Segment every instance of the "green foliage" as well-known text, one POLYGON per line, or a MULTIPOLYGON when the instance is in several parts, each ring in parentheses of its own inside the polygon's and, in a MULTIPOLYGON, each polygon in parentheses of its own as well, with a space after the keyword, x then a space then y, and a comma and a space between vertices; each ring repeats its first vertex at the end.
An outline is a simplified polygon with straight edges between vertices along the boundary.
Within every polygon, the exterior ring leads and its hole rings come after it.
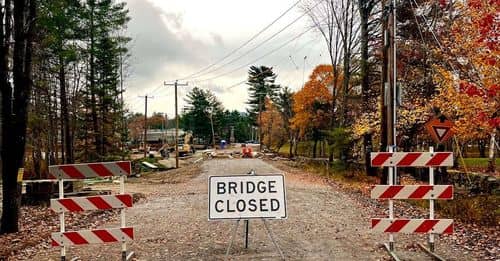
POLYGON ((194 137, 203 139, 208 144, 212 144, 212 121, 215 129, 219 129, 223 112, 223 108, 222 105, 211 91, 201 89, 196 87, 187 94, 187 98, 185 100, 189 105, 188 112, 182 115, 180 120, 182 128, 193 132, 194 137))
POLYGON ((323 131, 326 135, 330 149, 333 152, 334 158, 340 159, 342 162, 346 162, 348 153, 351 148, 352 140, 351 134, 348 129, 339 127, 329 131, 323 131))
POLYGON ((123 131, 122 118, 124 111, 123 104, 121 100, 123 76, 122 71, 123 65, 128 57, 127 44, 131 39, 122 35, 129 19, 126 3, 109 0, 91 0, 87 1, 71 0, 40 0, 37 10, 37 43, 35 52, 33 81, 35 86, 31 104, 33 109, 29 129, 35 130, 28 139, 32 141, 33 147, 41 153, 42 151, 52 156, 51 162, 54 163, 58 157, 55 153, 58 133, 65 133, 60 142, 64 144, 62 152, 66 154, 67 160, 72 160, 69 152, 75 151, 75 161, 87 161, 104 160, 109 156, 120 155, 121 142, 126 142, 127 132, 123 131), (36 140, 47 140, 47 143, 35 144, 36 140), (34 115, 41 115, 37 120, 34 115))
POLYGON ((293 97, 294 93, 291 89, 286 86, 281 88, 281 91, 277 94, 276 103, 277 106, 281 113, 286 125, 288 126, 289 124, 289 120, 294 116, 293 107, 294 101, 293 97))
POLYGON ((264 111, 264 102, 266 95, 273 100, 276 96, 280 86, 275 84, 275 80, 277 76, 273 71, 272 67, 261 66, 259 67, 255 66, 251 66, 248 72, 248 78, 247 85, 249 85, 249 98, 247 102, 250 107, 247 111, 255 124, 257 120, 257 115, 259 111, 264 111))

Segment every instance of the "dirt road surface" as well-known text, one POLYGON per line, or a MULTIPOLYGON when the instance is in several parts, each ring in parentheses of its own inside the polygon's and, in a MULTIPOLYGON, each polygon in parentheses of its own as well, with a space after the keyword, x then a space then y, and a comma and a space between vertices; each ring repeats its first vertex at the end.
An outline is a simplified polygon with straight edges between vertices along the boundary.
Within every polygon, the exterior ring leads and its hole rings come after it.
MULTIPOLYGON (((136 253, 136 260, 224 260, 234 221, 208 221, 207 213, 208 203, 208 179, 209 175, 234 174, 244 174, 253 169, 259 174, 283 172, 269 164, 257 159, 219 159, 202 162, 201 173, 191 175, 184 179, 175 178, 169 179, 168 172, 155 182, 144 183, 131 181, 127 186, 128 191, 145 193, 149 198, 127 211, 127 223, 135 226, 136 240, 129 244, 129 249, 136 253)), ((304 173, 285 173, 288 210, 288 220, 270 220, 269 223, 278 243, 282 248, 287 260, 390 260, 387 254, 379 245, 387 240, 387 235, 374 233, 369 230, 370 218, 385 215, 363 207, 360 203, 348 194, 329 185, 320 178, 304 173)), ((250 223, 250 249, 243 248, 243 226, 241 225, 231 252, 231 260, 279 260, 280 256, 265 232, 263 222, 253 219, 250 223)), ((77 256, 82 260, 119 260, 120 244, 82 246, 68 249, 67 261, 77 256)), ((404 260, 432 260, 415 247, 415 241, 425 242, 425 238, 406 235, 396 235, 398 242, 396 246, 404 260)), ((475 260, 472 256, 446 245, 446 242, 438 239, 436 244, 440 254, 452 260, 475 260)), ((41 247, 33 260, 58 260, 58 249, 41 247)), ((117 226, 117 223, 110 223, 109 227, 117 226)))

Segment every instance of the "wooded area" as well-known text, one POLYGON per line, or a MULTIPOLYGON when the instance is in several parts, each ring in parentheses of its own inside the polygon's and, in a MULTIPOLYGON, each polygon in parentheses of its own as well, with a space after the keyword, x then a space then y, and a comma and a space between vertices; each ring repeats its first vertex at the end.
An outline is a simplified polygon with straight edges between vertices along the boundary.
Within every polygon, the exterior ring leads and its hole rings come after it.
MULTIPOLYGON (((302 1, 301 10, 309 19, 310 25, 321 38, 328 53, 330 64, 318 64, 297 91, 281 84, 276 68, 266 65, 249 66, 246 84, 249 99, 239 110, 227 110, 214 92, 194 86, 184 98, 188 105, 179 116, 181 128, 192 133, 206 145, 234 135, 235 141, 260 140, 264 150, 279 152, 286 147, 288 157, 303 156, 328 158, 348 167, 352 164, 364 164, 367 175, 378 175, 369 165, 369 152, 386 151, 389 145, 396 145, 400 151, 422 151, 435 144, 424 129, 424 124, 436 116, 454 122, 455 137, 436 148, 456 151, 455 155, 463 155, 470 144, 477 145, 481 158, 489 158, 488 172, 496 172, 495 160, 498 149, 498 131, 500 127, 499 44, 498 1, 482 0, 461 1, 443 0, 417 0, 401 1, 394 7, 386 0, 327 0, 320 2, 302 1), (397 126, 391 126, 390 96, 397 102, 397 126), (395 7, 396 23, 388 18, 395 7), (398 28, 396 33, 390 34, 391 25, 398 28), (391 62, 389 58, 394 53, 398 62, 391 62), (396 93, 389 87, 396 82, 396 93)), ((2 0, 0 8, 0 118, 0 150, 3 195, 0 233, 17 232, 21 194, 17 178, 18 169, 22 167, 30 178, 42 179, 47 177, 47 166, 57 164, 116 160, 128 156, 126 144, 142 135, 142 128, 171 128, 175 126, 164 114, 156 113, 144 123, 144 114, 128 112, 123 99, 124 83, 129 73, 129 38, 125 30, 130 19, 126 2, 107 0, 40 0, 2 0)))
MULTIPOLYGON (((449 150, 464 151, 469 144, 478 145, 481 157, 486 157, 485 147, 490 147, 490 171, 495 171, 496 134, 500 126, 498 80, 500 75, 498 65, 498 23, 493 22, 499 9, 498 4, 491 1, 470 1, 465 5, 456 1, 412 1, 400 2, 396 8, 398 27, 396 43, 397 49, 397 134, 397 146, 402 151, 414 151, 435 144, 423 127, 426 122, 434 117, 445 117, 455 123, 455 137, 443 145, 449 150)), ((273 106, 270 101, 265 103, 262 127, 265 131, 269 125, 281 130, 280 124, 268 124, 283 121, 291 124, 292 141, 313 141, 310 156, 334 156, 346 163, 350 161, 367 162, 366 171, 372 173, 368 165, 369 151, 386 151, 391 120, 387 113, 389 90, 386 86, 393 76, 388 59, 389 42, 384 40, 383 29, 388 27, 388 15, 392 8, 387 1, 372 1, 330 0, 311 11, 314 1, 302 7, 310 17, 311 23, 323 38, 330 56, 331 65, 318 65, 302 88, 291 96, 293 106, 292 115, 284 115, 288 108, 273 106), (276 108, 282 114, 272 114, 276 108)), ((270 130, 263 133, 263 142, 269 147, 278 151, 282 144, 276 140, 285 137, 276 131, 270 130)), ((297 143, 290 142, 290 157, 296 150, 297 143)), ((276 95, 267 95, 268 99, 280 105, 276 95)), ((249 83, 251 86, 255 74, 252 70, 249 74, 249 83)), ((250 98, 256 92, 250 87, 250 98)))
POLYGON ((64 163, 101 161, 120 154, 126 131, 124 123, 123 83, 128 55, 127 43, 130 39, 124 36, 124 30, 129 19, 125 3, 117 3, 111 0, 92 0, 83 2, 75 0, 52 1, 48 0, 40 1, 23 0, 19 1, 4 0, 2 4, 0 39, 2 44, 0 55, 2 110, 1 118, 2 126, 1 152, 3 191, 3 204, 1 226, 1 233, 18 231, 17 221, 19 216, 20 192, 17 181, 17 170, 22 167, 34 178, 46 178, 47 165, 64 163))

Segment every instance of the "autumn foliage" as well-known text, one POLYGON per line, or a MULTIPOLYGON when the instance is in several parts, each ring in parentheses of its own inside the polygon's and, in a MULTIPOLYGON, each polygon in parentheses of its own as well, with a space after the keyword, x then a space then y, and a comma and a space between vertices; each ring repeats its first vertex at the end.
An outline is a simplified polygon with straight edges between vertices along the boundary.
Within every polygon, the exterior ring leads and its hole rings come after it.
POLYGON ((468 2, 467 6, 458 6, 462 15, 455 20, 450 37, 444 42, 450 51, 446 58, 455 61, 456 69, 452 70, 441 67, 436 67, 435 81, 439 89, 439 94, 433 99, 433 104, 441 109, 443 113, 455 120, 457 137, 463 141, 467 141, 478 138, 485 138, 497 130, 500 126, 499 104, 500 100, 500 89, 499 85, 500 73, 500 67, 498 61, 500 55, 498 41, 500 34, 500 27, 498 21, 498 14, 500 10, 500 5, 498 1, 475 0, 468 2))
POLYGON ((275 104, 266 96, 264 107, 265 105, 265 111, 262 112, 261 119, 262 137, 262 141, 264 145, 271 149, 274 148, 278 151, 288 140, 288 135, 282 115, 275 104))
POLYGON ((331 111, 332 95, 328 89, 333 81, 332 65, 318 65, 309 77, 303 88, 294 95, 294 103, 293 110, 295 115, 291 120, 292 128, 299 130, 299 136, 303 137, 308 131, 316 131, 327 128, 331 118, 331 111))

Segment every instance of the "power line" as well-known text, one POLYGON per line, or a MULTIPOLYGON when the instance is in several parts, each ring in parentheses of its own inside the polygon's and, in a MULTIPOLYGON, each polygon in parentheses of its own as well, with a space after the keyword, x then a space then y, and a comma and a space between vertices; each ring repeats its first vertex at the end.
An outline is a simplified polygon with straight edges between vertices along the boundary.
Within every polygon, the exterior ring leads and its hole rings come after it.
POLYGON ((290 43, 303 35, 311 30, 314 27, 310 27, 310 28, 293 38, 276 48, 267 53, 248 63, 238 67, 235 69, 228 72, 226 72, 217 76, 201 80, 198 80, 198 82, 207 81, 213 80, 227 75, 235 72, 258 61, 266 57, 284 47, 290 43))
POLYGON ((178 80, 184 80, 192 77, 198 74, 211 68, 215 65, 223 61, 244 47, 259 36, 283 17, 297 5, 303 0, 298 0, 290 7, 283 13, 269 24, 266 26, 244 43, 223 57, 215 62, 200 70, 190 75, 181 78, 178 80))
MULTIPOLYGON (((430 25, 426 17, 422 14, 421 16, 425 22, 426 25, 431 33, 439 48, 443 53, 444 51, 444 49, 441 44, 434 32, 434 31, 430 25)), ((458 73, 453 65, 450 61, 447 61, 454 73, 454 74, 458 75, 458 73)), ((415 3, 416 7, 420 9, 421 8, 415 0, 411 0, 415 3)), ((416 18, 416 16, 415 19, 417 23, 418 26, 420 26, 420 24, 416 18)), ((415 14, 413 15, 415 16, 415 14)), ((411 2, 410 3, 411 5, 411 2)))
POLYGON ((247 55, 271 40, 280 34, 298 21, 315 8, 323 1, 318 1, 314 6, 310 8, 305 12, 301 15, 269 37, 264 40, 249 50, 233 59, 213 69, 206 72, 200 74, 193 78, 200 78, 200 77, 211 73, 219 70, 225 67, 226 66, 231 64, 247 55))
MULTIPOLYGON (((231 89, 244 83, 248 80, 246 79, 244 80, 229 86, 224 89, 231 89)), ((317 37, 316 37, 312 40, 307 42, 303 45, 299 47, 296 51, 297 53, 300 49, 301 51, 305 46, 309 45, 309 44, 317 39, 317 37)), ((263 71, 256 75, 259 76, 263 74, 266 73, 272 69, 277 67, 276 63, 275 65, 268 69, 263 71)), ((290 55, 286 58, 291 58, 291 55, 290 55)), ((292 59, 293 64, 296 65, 295 62, 294 63, 292 59)), ((297 68, 298 70, 298 66, 296 66, 297 68)))

